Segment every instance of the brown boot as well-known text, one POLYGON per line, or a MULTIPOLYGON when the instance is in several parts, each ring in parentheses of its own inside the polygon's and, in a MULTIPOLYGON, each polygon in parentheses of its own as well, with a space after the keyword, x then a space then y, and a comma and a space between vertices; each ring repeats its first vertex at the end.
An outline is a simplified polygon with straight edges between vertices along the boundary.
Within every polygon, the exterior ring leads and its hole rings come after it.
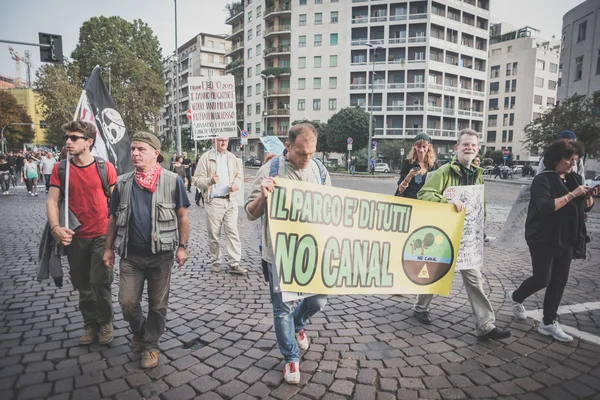
POLYGON ((142 353, 143 349, 143 332, 138 332, 140 333, 134 333, 131 342, 131 348, 133 353, 138 354, 142 353))
POLYGON ((105 345, 109 343, 113 340, 114 336, 114 329, 112 321, 100 326, 99 342, 101 345, 105 345))
POLYGON ((141 367, 145 369, 152 368, 156 367, 158 363, 158 352, 154 351, 144 351, 142 355, 141 367))
POLYGON ((86 325, 84 334, 80 337, 79 344, 82 345, 88 345, 93 343, 99 331, 96 327, 87 326, 86 325))

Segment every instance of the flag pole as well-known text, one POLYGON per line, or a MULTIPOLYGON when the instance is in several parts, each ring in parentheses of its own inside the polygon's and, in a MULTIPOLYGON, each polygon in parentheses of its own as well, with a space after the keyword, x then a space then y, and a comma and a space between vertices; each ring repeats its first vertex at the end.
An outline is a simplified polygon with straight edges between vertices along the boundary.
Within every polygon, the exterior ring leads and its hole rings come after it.
MULTIPOLYGON (((65 218, 65 227, 68 228, 69 226, 69 187, 70 165, 70 155, 67 150, 66 156, 67 164, 66 162, 65 179, 65 185, 64 190, 65 198, 64 196, 65 218)), ((74 115, 73 120, 77 120, 86 92, 83 90, 80 96, 74 115)))

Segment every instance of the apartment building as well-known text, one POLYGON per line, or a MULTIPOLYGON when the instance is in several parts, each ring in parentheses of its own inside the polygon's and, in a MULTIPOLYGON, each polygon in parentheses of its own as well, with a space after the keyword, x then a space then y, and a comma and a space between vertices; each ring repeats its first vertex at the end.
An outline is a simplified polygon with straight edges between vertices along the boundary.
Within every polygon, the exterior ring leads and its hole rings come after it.
MULTIPOLYGON (((182 134, 182 138, 190 134, 190 125, 186 113, 189 108, 189 99, 188 78, 202 76, 225 75, 226 55, 231 51, 231 43, 226 35, 217 35, 205 33, 201 33, 179 47, 179 121, 182 134)), ((175 79, 175 57, 171 56, 162 61, 166 88, 166 94, 159 124, 159 132, 166 135, 169 140, 175 140, 175 114, 176 91, 175 79)))
MULTIPOLYGON (((489 30, 489 0, 417 0, 413 1, 351 0, 282 0, 276 1, 245 0, 242 11, 225 21, 232 26, 232 63, 228 65, 227 72, 236 75, 236 83, 243 82, 243 91, 244 127, 253 139, 265 134, 285 136, 292 122, 301 119, 325 121, 334 113, 347 106, 361 107, 374 115, 374 139, 411 139, 420 132, 426 131, 432 136, 436 149, 443 154, 451 151, 458 131, 468 127, 482 133, 484 128, 489 30)), ((251 140, 250 151, 255 151, 251 140)))
POLYGON ((600 25, 596 26, 600 17, 600 2, 596 0, 587 0, 563 15, 562 44, 562 50, 560 55, 558 97, 560 101, 575 94, 599 96, 600 92, 600 25))
POLYGON ((525 27, 517 30, 505 24, 497 24, 491 28, 493 35, 490 39, 489 54, 489 83, 487 105, 487 117, 485 141, 486 149, 497 150, 508 148, 516 162, 536 162, 540 160, 537 153, 530 154, 521 143, 524 138, 524 128, 546 108, 552 107, 556 104, 560 45, 560 40, 548 40, 541 38, 538 30, 530 27, 525 27))

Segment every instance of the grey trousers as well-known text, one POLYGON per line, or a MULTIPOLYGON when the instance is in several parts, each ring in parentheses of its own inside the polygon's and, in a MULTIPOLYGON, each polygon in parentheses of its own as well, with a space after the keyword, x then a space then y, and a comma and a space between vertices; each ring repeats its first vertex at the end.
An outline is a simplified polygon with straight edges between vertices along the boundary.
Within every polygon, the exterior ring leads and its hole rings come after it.
POLYGON ((129 322, 131 331, 135 334, 143 333, 143 351, 158 351, 160 338, 164 331, 165 327, 171 276, 171 272, 174 262, 174 255, 170 253, 164 254, 144 257, 130 254, 125 258, 121 259, 120 266, 119 300, 125 320, 129 322), (148 317, 144 317, 141 305, 144 284, 147 280, 148 294, 148 317))
MULTIPOLYGON (((491 304, 484 291, 483 284, 483 278, 479 269, 473 269, 469 270, 460 270, 473 314, 473 318, 475 323, 477 336, 481 336, 490 332, 495 326, 495 315, 491 304)), ((418 312, 430 311, 433 294, 422 294, 417 296, 417 300, 412 309, 418 312)))
POLYGON ((221 248, 219 243, 223 227, 226 236, 228 257, 228 262, 230 266, 236 266, 240 264, 241 256, 241 243, 238 231, 238 206, 236 202, 227 199, 214 198, 204 204, 207 217, 207 231, 209 242, 209 249, 213 266, 220 263, 222 256, 221 248))

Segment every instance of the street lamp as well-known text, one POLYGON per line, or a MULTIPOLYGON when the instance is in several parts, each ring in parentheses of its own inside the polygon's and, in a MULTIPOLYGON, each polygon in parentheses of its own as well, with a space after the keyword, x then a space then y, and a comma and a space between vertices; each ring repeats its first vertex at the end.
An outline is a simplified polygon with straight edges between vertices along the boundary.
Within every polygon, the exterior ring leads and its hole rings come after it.
POLYGON ((19 125, 24 126, 22 125, 27 125, 31 126, 32 131, 35 127, 35 124, 31 123, 10 123, 6 125, 5 125, 0 132, 0 140, 2 144, 1 148, 2 150, 2 154, 5 154, 5 139, 3 133, 6 127, 13 125, 19 125))
POLYGON ((175 76, 176 94, 175 99, 176 103, 176 107, 175 111, 176 113, 177 151, 178 154, 182 154, 182 145, 180 124, 179 99, 179 65, 178 46, 178 42, 177 38, 178 34, 177 25, 177 0, 174 0, 174 6, 175 14, 174 12, 175 32, 175 76))
POLYGON ((271 74, 272 75, 268 75, 262 74, 262 73, 258 75, 264 79, 265 79, 265 102, 263 114, 264 118, 264 129, 268 135, 267 117, 268 94, 268 79, 271 78, 275 78, 275 76, 271 74))
POLYGON ((373 55, 371 61, 373 66, 372 71, 373 77, 372 75, 371 90, 371 99, 370 114, 369 123, 368 146, 368 162, 369 164, 372 156, 372 126, 373 114, 374 92, 374 87, 375 65, 375 58, 379 55, 377 51, 383 49, 382 47, 378 46, 375 47, 372 43, 368 42, 364 44, 369 48, 373 50, 373 55))

